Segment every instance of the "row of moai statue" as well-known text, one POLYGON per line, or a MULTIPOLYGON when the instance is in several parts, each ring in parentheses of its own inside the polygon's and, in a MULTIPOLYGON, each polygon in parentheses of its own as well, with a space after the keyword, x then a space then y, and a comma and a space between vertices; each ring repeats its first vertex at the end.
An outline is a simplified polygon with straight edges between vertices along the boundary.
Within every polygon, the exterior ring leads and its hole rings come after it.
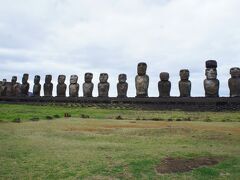
MULTIPOLYGON (((219 97, 219 81, 217 78, 217 62, 214 60, 207 60, 206 63, 206 68, 205 72, 206 78, 204 81, 205 97, 219 97)), ((22 84, 17 83, 17 77, 13 76, 10 84, 7 89, 7 83, 5 78, 0 84, 0 96, 28 96, 29 89, 29 85, 28 81, 29 75, 25 73, 22 78, 22 84)), ((143 97, 148 97, 149 77, 146 73, 147 69, 147 64, 143 62, 138 64, 137 71, 137 75, 135 79, 136 97, 142 98, 143 97)), ((230 97, 240 97, 240 68, 235 67, 230 69, 231 78, 229 79, 228 83, 230 91, 230 97)), ((190 73, 188 69, 181 69, 180 72, 180 78, 179 85, 180 97, 191 97, 191 81, 189 81, 190 73)), ((160 80, 158 83, 159 97, 170 97, 171 86, 171 82, 169 80, 169 73, 165 72, 160 72, 160 80)), ((98 97, 108 97, 110 85, 108 82, 108 73, 101 73, 99 78, 98 89, 98 97)), ((119 82, 118 81, 117 88, 118 98, 127 98, 128 83, 126 82, 127 78, 127 74, 120 74, 118 78, 119 82)), ((83 97, 92 97, 93 87, 94 89, 94 84, 92 83, 93 75, 92 73, 85 73, 85 81, 82 86, 83 92, 83 97)), ((71 75, 70 79, 69 92, 69 97, 79 97, 79 92, 78 75, 71 75)), ((65 83, 66 75, 58 75, 57 96, 62 97, 66 97, 66 92, 67 86, 65 83)), ((51 97, 53 89, 52 79, 52 75, 45 75, 44 92, 44 96, 51 97)), ((40 80, 40 76, 36 75, 34 79, 33 96, 40 96, 41 88, 40 80)))

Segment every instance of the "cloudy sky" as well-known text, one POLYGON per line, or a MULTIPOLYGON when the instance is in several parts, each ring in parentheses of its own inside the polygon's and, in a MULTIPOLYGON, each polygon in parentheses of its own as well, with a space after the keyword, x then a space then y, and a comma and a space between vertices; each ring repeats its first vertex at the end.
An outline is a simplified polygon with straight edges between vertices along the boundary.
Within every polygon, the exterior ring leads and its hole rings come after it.
POLYGON ((172 85, 171 96, 178 96, 179 70, 185 68, 190 70, 193 96, 204 96, 203 84, 205 65, 205 61, 209 59, 216 59, 218 63, 218 78, 220 82, 220 96, 228 96, 229 92, 227 83, 229 76, 229 68, 240 65, 240 21, 239 0, 43 0, 39 1, 27 0, 0 0, 0 79, 6 78, 10 81, 12 75, 17 75, 20 82, 22 74, 26 72, 30 74, 31 92, 33 84, 34 75, 41 75, 43 85, 45 74, 52 74, 55 87, 59 73, 67 75, 67 85, 71 74, 77 74, 79 78, 79 84, 83 84, 85 72, 93 72, 94 76, 93 81, 95 85, 94 93, 96 97, 99 73, 104 72, 109 73, 110 91, 110 96, 116 96, 116 85, 119 73, 124 73, 128 74, 129 91, 127 96, 135 96, 134 80, 136 73, 137 62, 145 61, 148 65, 147 73, 150 77, 149 96, 158 96, 157 84, 159 80, 159 73, 165 71, 169 72, 172 85))

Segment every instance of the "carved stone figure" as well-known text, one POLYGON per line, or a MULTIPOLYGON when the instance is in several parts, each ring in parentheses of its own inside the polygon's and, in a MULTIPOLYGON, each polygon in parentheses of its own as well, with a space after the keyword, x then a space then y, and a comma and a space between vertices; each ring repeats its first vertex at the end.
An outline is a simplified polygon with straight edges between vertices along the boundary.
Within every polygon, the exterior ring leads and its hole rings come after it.
POLYGON ((0 85, 0 96, 6 96, 7 88, 6 83, 7 83, 6 79, 3 79, 3 80, 0 85))
POLYGON ((33 94, 35 96, 40 96, 41 87, 40 80, 40 76, 38 75, 36 75, 34 79, 33 94))
POLYGON ((86 97, 92 97, 93 87, 94 89, 94 84, 92 83, 93 75, 92 73, 85 73, 85 82, 83 84, 83 96, 86 97))
POLYGON ((230 69, 231 78, 229 79, 228 83, 230 91, 230 97, 240 97, 240 68, 236 67, 234 67, 230 69))
POLYGON ((44 91, 44 96, 49 97, 53 96, 52 95, 53 88, 53 84, 51 83, 52 79, 52 75, 47 75, 45 76, 44 91))
POLYGON ((78 76, 76 75, 71 75, 70 79, 69 92, 69 96, 72 97, 78 97, 79 88, 79 84, 77 83, 78 79, 78 76))
POLYGON ((170 95, 171 86, 171 82, 169 80, 169 73, 165 72, 161 72, 163 73, 160 73, 160 80, 162 81, 159 81, 158 86, 159 93, 159 97, 169 97, 170 95))
POLYGON ((108 97, 108 96, 110 85, 107 81, 108 79, 108 74, 106 73, 101 73, 99 78, 100 82, 98 84, 98 97, 108 97))
POLYGON ((66 76, 64 75, 59 75, 58 78, 57 92, 57 96, 62 97, 66 97, 66 91, 67 85, 65 83, 66 76))
POLYGON ((136 97, 148 97, 149 78, 149 77, 146 73, 147 68, 147 64, 143 62, 142 62, 138 64, 137 71, 138 75, 135 78, 136 95, 136 97))
POLYGON ((21 95, 24 96, 28 96, 29 88, 28 77, 29 79, 29 74, 23 74, 21 88, 21 95))
POLYGON ((181 81, 180 79, 179 84, 180 97, 190 97, 191 95, 191 81, 189 81, 189 78, 190 74, 188 69, 184 69, 180 70, 180 77, 181 81))
POLYGON ((205 72, 206 78, 204 81, 205 96, 208 97, 219 97, 219 84, 220 84, 218 79, 217 78, 217 62, 214 60, 209 60, 207 61, 206 62, 206 68, 205 72))
POLYGON ((8 94, 11 96, 20 96, 21 94, 21 86, 18 82, 17 84, 17 76, 12 76, 11 84, 12 88, 11 92, 8 94))
POLYGON ((127 75, 125 74, 120 74, 118 78, 119 82, 117 85, 117 88, 118 96, 116 97, 121 98, 125 98, 127 97, 128 83, 126 82, 127 78, 127 75))

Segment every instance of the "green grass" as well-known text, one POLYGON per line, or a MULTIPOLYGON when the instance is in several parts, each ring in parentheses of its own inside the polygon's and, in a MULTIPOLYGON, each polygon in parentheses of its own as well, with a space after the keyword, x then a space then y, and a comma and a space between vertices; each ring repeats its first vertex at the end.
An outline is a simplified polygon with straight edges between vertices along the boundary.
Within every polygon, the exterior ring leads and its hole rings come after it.
POLYGON ((52 106, 8 105, 0 104, 0 138, 0 179, 239 179, 240 175, 240 133, 239 112, 224 112, 218 113, 204 112, 160 111, 147 111, 114 109, 87 108, 52 106), (183 173, 168 174, 160 175, 156 173, 155 168, 163 158, 170 157, 180 157, 184 158, 203 157, 201 156, 218 157, 224 158, 219 164, 209 167, 202 167, 189 172, 183 173), (161 121, 151 121, 135 120, 139 117, 145 119, 161 118, 161 121), (11 121, 16 118, 21 118, 21 123, 15 123, 11 121), (72 118, 63 118, 64 113, 70 113, 72 118), (89 119, 80 118, 81 114, 90 115, 89 119), (119 115, 123 116, 124 120, 116 120, 115 117, 119 115), (54 117, 50 120, 46 120, 46 116, 54 117), (182 121, 188 118, 192 121, 182 121), (170 117, 174 121, 167 121, 170 117), (183 119, 180 121, 175 121, 179 118, 183 119), (56 119, 54 115, 60 115, 56 119), (206 122, 206 118, 211 119, 206 122), (29 120, 35 117, 35 120, 29 120))

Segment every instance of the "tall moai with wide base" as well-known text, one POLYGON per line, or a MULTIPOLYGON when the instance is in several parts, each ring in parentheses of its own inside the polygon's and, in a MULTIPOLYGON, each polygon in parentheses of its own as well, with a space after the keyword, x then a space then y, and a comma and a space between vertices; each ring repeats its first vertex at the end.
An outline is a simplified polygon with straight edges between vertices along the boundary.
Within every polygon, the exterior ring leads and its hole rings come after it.
POLYGON ((108 79, 108 74, 106 73, 101 73, 99 78, 100 82, 98 84, 98 97, 108 97, 108 96, 110 85, 107 81, 108 79))
POLYGON ((11 83, 12 88, 10 94, 10 96, 20 96, 21 94, 21 86, 18 82, 17 84, 17 76, 12 76, 11 83))
POLYGON ((93 87, 94 89, 94 84, 92 83, 93 75, 92 73, 85 73, 84 80, 85 78, 85 82, 83 84, 83 96, 86 97, 92 97, 93 87))
POLYGON ((165 72, 161 72, 163 73, 160 73, 160 81, 158 83, 159 97, 170 97, 171 86, 171 82, 169 80, 169 73, 165 72))
POLYGON ((191 81, 189 81, 189 79, 190 73, 188 69, 184 69, 180 70, 180 78, 179 85, 180 97, 190 97, 191 95, 191 81))
POLYGON ((66 76, 64 75, 59 75, 58 78, 57 92, 57 96, 60 97, 66 97, 66 91, 67 85, 65 83, 66 76))
POLYGON ((144 62, 140 62, 142 63, 139 63, 137 67, 137 72, 138 74, 135 78, 136 95, 137 99, 139 97, 148 97, 149 78, 149 77, 146 73, 147 68, 147 64, 144 62))
POLYGON ((231 78, 228 80, 228 84, 230 91, 230 97, 240 97, 240 68, 236 67, 234 67, 230 69, 231 78))
POLYGON ((27 74, 25 73, 22 78, 21 91, 21 96, 28 96, 29 88, 28 77, 29 79, 29 74, 27 74))
POLYGON ((125 98, 127 97, 128 83, 126 82, 127 78, 127 75, 125 74, 120 74, 118 78, 119 81, 117 85, 117 88, 118 96, 116 97, 121 98, 125 98))
POLYGON ((47 97, 51 97, 52 95, 53 87, 53 83, 51 83, 52 79, 52 75, 47 75, 45 76, 44 91, 44 96, 47 97))
POLYGON ((218 79, 217 78, 217 61, 213 60, 210 60, 206 61, 206 68, 205 72, 206 78, 204 81, 205 97, 219 97, 219 86, 220 84, 218 79))
POLYGON ((37 74, 34 78, 33 94, 33 96, 35 96, 39 97, 40 96, 41 88, 40 79, 42 78, 38 75, 37 74))
POLYGON ((69 92, 69 96, 72 97, 78 97, 79 93, 79 84, 77 83, 78 79, 78 76, 76 75, 71 75, 70 79, 69 92))
POLYGON ((7 83, 6 79, 2 79, 4 80, 0 83, 0 96, 6 96, 7 88, 6 83, 7 83))

